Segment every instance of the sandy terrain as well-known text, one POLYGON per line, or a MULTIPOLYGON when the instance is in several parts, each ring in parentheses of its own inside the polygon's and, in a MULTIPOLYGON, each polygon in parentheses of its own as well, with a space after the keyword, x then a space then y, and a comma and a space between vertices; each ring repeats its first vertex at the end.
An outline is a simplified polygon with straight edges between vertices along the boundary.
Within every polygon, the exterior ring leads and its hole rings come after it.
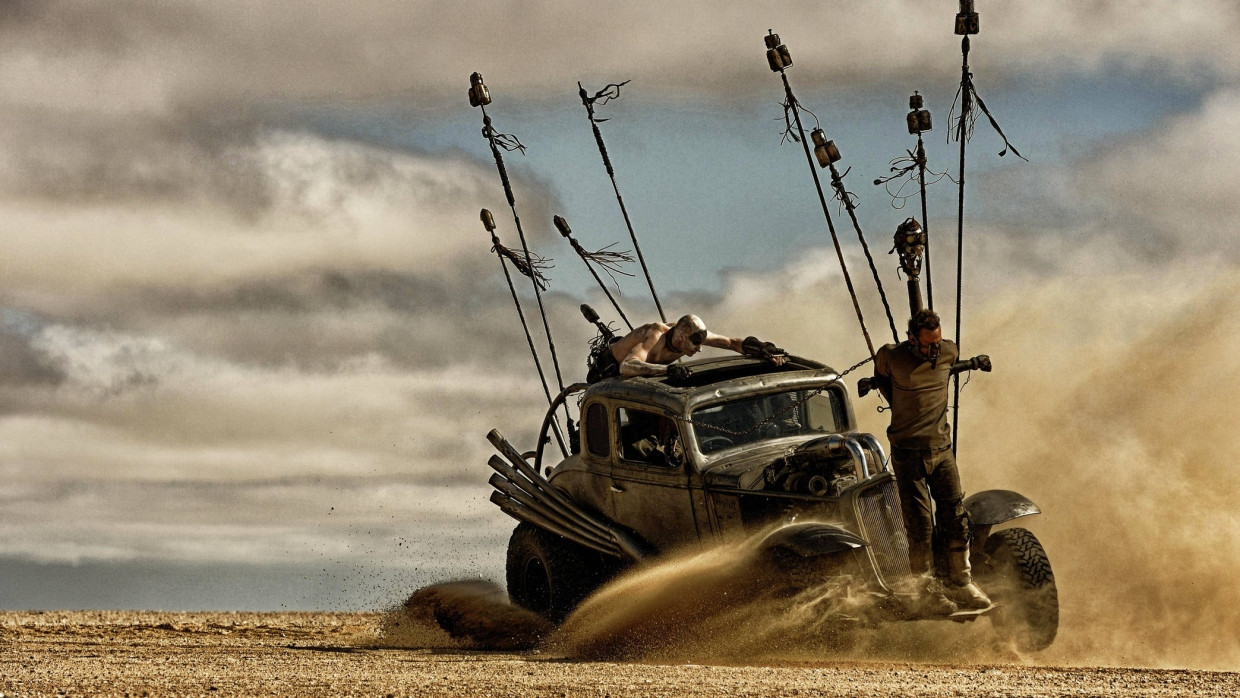
MULTIPOLYGON (((397 647, 417 643, 413 634, 394 642, 389 633, 393 618, 382 614, 284 613, 0 612, 0 690, 5 696, 74 695, 277 695, 662 696, 711 695, 775 696, 800 695, 1020 696, 1085 695, 1161 696, 1170 695, 1227 696, 1240 695, 1240 673, 1104 668, 1039 667, 1016 664, 945 664, 873 663, 800 660, 761 665, 585 662, 536 651, 513 652, 397 647)), ((441 644, 424 635, 425 645, 441 644)))

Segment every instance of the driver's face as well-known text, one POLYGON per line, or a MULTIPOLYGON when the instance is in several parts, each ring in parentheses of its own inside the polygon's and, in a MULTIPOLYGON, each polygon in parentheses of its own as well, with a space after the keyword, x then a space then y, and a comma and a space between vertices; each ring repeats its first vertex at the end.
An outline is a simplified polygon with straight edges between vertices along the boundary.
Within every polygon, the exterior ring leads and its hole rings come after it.
POLYGON ((913 345, 914 351, 920 356, 927 359, 936 359, 939 354, 940 346, 942 339, 942 331, 940 327, 932 330, 921 329, 916 336, 909 335, 913 345))
POLYGON ((676 334, 673 339, 673 345, 686 356, 692 356, 698 353, 705 338, 705 332, 697 332, 687 335, 673 328, 673 330, 676 334))

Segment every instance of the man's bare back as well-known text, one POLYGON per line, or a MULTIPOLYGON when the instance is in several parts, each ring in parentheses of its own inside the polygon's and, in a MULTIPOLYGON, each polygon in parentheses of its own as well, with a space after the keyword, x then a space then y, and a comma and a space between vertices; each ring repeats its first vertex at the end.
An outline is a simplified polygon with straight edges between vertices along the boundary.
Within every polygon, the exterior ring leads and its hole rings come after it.
MULTIPOLYGON (((638 327, 608 347, 618 367, 617 373, 622 376, 638 376, 663 375, 668 373, 668 365, 685 356, 693 356, 704 346, 726 349, 739 353, 745 353, 745 339, 731 338, 708 331, 701 319, 693 315, 685 315, 674 325, 658 322, 649 323, 638 327)), ((780 350, 769 359, 780 366, 787 360, 780 350)))

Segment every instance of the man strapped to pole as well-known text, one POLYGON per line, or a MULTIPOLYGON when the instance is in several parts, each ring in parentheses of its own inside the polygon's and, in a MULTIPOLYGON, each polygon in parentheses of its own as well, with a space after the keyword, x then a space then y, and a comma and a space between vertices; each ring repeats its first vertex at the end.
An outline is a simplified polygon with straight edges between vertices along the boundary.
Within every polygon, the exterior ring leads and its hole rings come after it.
POLYGON ((909 321, 907 342, 882 346, 875 355, 875 377, 862 380, 859 387, 863 394, 876 387, 891 404, 891 423, 887 431, 891 445, 893 469, 897 479, 908 540, 911 570, 921 576, 918 602, 926 612, 946 615, 959 610, 979 610, 991 607, 991 601, 972 579, 969 558, 970 529, 947 419, 949 378, 959 372, 976 369, 989 372, 992 364, 985 354, 960 362, 956 343, 943 339, 938 315, 933 310, 921 309, 909 321), (947 549, 947 579, 941 585, 931 572, 932 538, 947 549))
POLYGON ((704 346, 726 349, 743 354, 765 358, 776 365, 783 365, 787 360, 787 353, 770 342, 763 342, 752 336, 744 339, 726 337, 708 331, 700 318, 695 315, 684 315, 673 325, 655 322, 639 326, 623 337, 609 344, 601 345, 591 356, 587 380, 592 383, 609 377, 667 375, 676 380, 685 379, 690 373, 690 368, 672 363, 684 356, 693 356, 704 346))

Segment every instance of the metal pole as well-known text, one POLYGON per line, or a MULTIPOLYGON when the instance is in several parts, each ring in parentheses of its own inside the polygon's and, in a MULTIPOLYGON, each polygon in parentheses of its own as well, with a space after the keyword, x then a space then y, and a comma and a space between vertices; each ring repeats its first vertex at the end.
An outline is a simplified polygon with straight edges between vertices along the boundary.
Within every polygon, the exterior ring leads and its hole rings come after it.
POLYGON ((622 319, 631 331, 633 326, 591 263, 589 253, 571 236, 571 229, 564 218, 558 215, 553 218, 554 225, 569 242, 573 249, 578 254, 622 319))
POLYGON ((785 71, 782 67, 777 70, 781 76, 787 99, 793 114, 807 160, 828 228, 859 323, 871 357, 875 356, 875 350, 867 329, 852 281, 846 266, 840 243, 829 212, 829 208, 814 163, 814 158, 809 149, 799 112, 798 103, 793 93, 785 71))
MULTIPOLYGON (((487 140, 497 167, 506 198, 513 216, 527 264, 532 267, 533 263, 529 248, 515 204, 515 199, 497 140, 497 134, 493 127, 491 118, 487 113, 485 107, 492 100, 480 73, 475 72, 471 76, 471 86, 469 94, 471 105, 481 107, 484 126, 481 132, 487 140)), ((557 384, 562 392, 564 388, 562 376, 554 343, 541 296, 541 290, 536 280, 531 278, 556 376, 557 384)), ((571 416, 565 404, 565 416, 569 434, 573 433, 571 416)), ((518 142, 515 147, 523 148, 518 142)))
MULTIPOLYGON (((552 404, 553 399, 525 317, 509 271, 504 260, 504 255, 499 251, 503 247, 499 238, 495 231, 495 226, 493 218, 489 210, 482 208, 480 216, 485 228, 490 233, 494 249, 498 257, 529 347, 545 394, 549 405, 552 404)), ((558 422, 553 422, 553 432, 559 446, 567 458, 568 455, 563 436, 558 422)))
POLYGON ((586 108, 588 116, 598 148, 617 199, 625 223, 653 299, 662 322, 667 323, 667 318, 656 291, 649 271, 621 194, 618 188, 613 167, 594 114, 594 102, 602 96, 609 93, 608 89, 615 86, 615 93, 618 97, 618 88, 626 82, 608 86, 591 98, 579 81, 579 94, 586 108))
POLYGON ((818 202, 822 207, 822 216, 827 219, 827 231, 831 233, 831 243, 836 247, 836 256, 839 260, 839 267, 844 277, 844 285, 848 285, 848 296, 853 300, 853 310, 857 310, 857 321, 861 328, 861 334, 865 338, 870 358, 874 358, 874 342, 869 340, 869 332, 866 328, 866 317, 862 316, 861 307, 857 300, 857 290, 853 288, 852 276, 848 274, 848 266, 844 261, 843 249, 839 245, 839 237, 836 233, 836 223, 831 221, 831 211, 827 204, 827 197, 822 191, 822 183, 818 178, 818 171, 813 164, 813 157, 810 153, 810 145, 805 137, 805 126, 801 124, 801 110, 783 69, 793 63, 786 46, 779 42, 779 35, 770 31, 766 37, 766 60, 784 82, 784 91, 787 101, 787 105, 796 121, 796 132, 800 134, 801 148, 805 150, 805 158, 810 166, 810 175, 813 179, 813 187, 818 193, 818 202))
POLYGON ((926 235, 925 252, 925 266, 927 301, 927 307, 932 311, 934 306, 933 301, 932 271, 930 251, 927 200, 925 177, 927 161, 921 129, 919 127, 918 131, 917 154, 918 176, 922 214, 922 228, 926 235))
POLYGON ((855 213, 855 208, 843 183, 842 177, 834 163, 829 161, 828 165, 832 180, 832 185, 842 201, 860 241, 878 290, 890 327, 894 342, 900 342, 893 316, 876 266, 867 244, 855 213))
MULTIPOLYGON (((970 77, 968 61, 970 46, 969 35, 965 34, 962 40, 961 114, 958 122, 957 133, 960 146, 959 155, 958 208, 957 265, 956 273, 956 303, 955 326, 957 348, 961 348, 962 296, 963 224, 965 197, 965 172, 967 136, 967 119, 972 106, 971 101, 972 93, 969 87, 970 77)), ((960 415, 959 408, 960 379, 957 373, 953 378, 953 419, 952 432, 953 454, 957 447, 960 415)))

